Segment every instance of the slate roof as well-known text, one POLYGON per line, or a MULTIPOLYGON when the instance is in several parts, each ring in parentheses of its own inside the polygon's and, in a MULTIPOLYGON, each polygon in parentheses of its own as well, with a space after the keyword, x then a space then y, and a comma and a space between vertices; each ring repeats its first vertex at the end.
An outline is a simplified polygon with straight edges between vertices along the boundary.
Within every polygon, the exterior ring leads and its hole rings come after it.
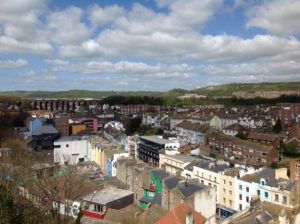
POLYGON ((182 194, 186 197, 188 197, 194 194, 194 193, 204 189, 207 188, 206 186, 198 184, 190 183, 182 183, 177 186, 177 187, 182 194))
POLYGON ((226 163, 216 163, 208 161, 203 161, 205 162, 199 163, 196 165, 194 166, 198 166, 197 167, 212 171, 218 173, 216 172, 220 172, 225 170, 231 167, 226 163))
POLYGON ((163 179, 171 175, 162 169, 156 169, 151 171, 153 174, 154 175, 158 178, 161 179, 163 179))
POLYGON ((270 168, 265 168, 260 172, 259 172, 254 182, 259 183, 260 183, 260 179, 262 178, 266 181, 266 185, 269 186, 279 188, 279 187, 283 190, 291 190, 295 183, 296 182, 286 179, 281 179, 283 178, 276 179, 275 176, 275 170, 270 168))
POLYGON ((37 135, 48 134, 59 134, 59 133, 55 128, 53 125, 43 125, 42 127, 33 133, 33 135, 37 135))
POLYGON ((176 176, 172 176, 167 178, 164 180, 164 183, 169 190, 170 190, 174 188, 178 185, 179 181, 180 181, 185 179, 182 177, 176 176))

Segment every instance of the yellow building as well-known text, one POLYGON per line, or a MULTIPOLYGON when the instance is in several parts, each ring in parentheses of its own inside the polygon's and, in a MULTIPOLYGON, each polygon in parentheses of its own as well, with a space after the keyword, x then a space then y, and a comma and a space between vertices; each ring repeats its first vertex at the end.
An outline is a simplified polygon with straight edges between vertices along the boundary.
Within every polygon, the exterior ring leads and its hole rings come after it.
POLYGON ((218 195, 219 201, 219 208, 220 216, 225 217, 227 217, 231 215, 235 212, 235 194, 235 188, 237 180, 237 177, 239 173, 239 168, 230 168, 232 169, 228 169, 222 173, 220 175, 219 192, 218 190, 219 196, 218 195))
POLYGON ((83 131, 85 131, 87 128, 86 124, 73 124, 71 127, 71 131, 72 135, 76 135, 83 131))

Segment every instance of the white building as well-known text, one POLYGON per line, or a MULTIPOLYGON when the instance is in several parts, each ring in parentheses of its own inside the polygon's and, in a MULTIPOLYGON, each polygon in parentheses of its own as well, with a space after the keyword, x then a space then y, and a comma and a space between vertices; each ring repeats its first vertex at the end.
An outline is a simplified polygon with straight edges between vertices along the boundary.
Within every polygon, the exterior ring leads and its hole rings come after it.
POLYGON ((81 137, 75 136, 66 136, 68 137, 63 137, 54 142, 54 162, 62 165, 65 164, 76 164, 81 161, 89 161, 91 157, 91 151, 87 141, 81 137))

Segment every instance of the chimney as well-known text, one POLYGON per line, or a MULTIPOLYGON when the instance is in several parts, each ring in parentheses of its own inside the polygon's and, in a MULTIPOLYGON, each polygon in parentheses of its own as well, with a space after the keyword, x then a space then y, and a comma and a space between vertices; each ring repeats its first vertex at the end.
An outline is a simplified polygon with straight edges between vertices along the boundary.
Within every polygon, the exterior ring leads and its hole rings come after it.
POLYGON ((186 217, 186 224, 193 224, 194 222, 194 220, 192 212, 191 212, 187 214, 186 217))

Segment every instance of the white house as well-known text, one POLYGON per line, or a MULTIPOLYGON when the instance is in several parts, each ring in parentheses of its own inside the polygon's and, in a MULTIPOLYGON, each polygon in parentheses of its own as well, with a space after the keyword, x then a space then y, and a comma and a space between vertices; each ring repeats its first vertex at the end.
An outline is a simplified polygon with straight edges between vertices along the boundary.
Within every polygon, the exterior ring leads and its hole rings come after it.
POLYGON ((60 138, 54 142, 54 162, 61 165, 66 164, 76 164, 81 161, 89 161, 91 158, 91 151, 89 146, 88 148, 88 141, 78 136, 68 136, 60 138))

